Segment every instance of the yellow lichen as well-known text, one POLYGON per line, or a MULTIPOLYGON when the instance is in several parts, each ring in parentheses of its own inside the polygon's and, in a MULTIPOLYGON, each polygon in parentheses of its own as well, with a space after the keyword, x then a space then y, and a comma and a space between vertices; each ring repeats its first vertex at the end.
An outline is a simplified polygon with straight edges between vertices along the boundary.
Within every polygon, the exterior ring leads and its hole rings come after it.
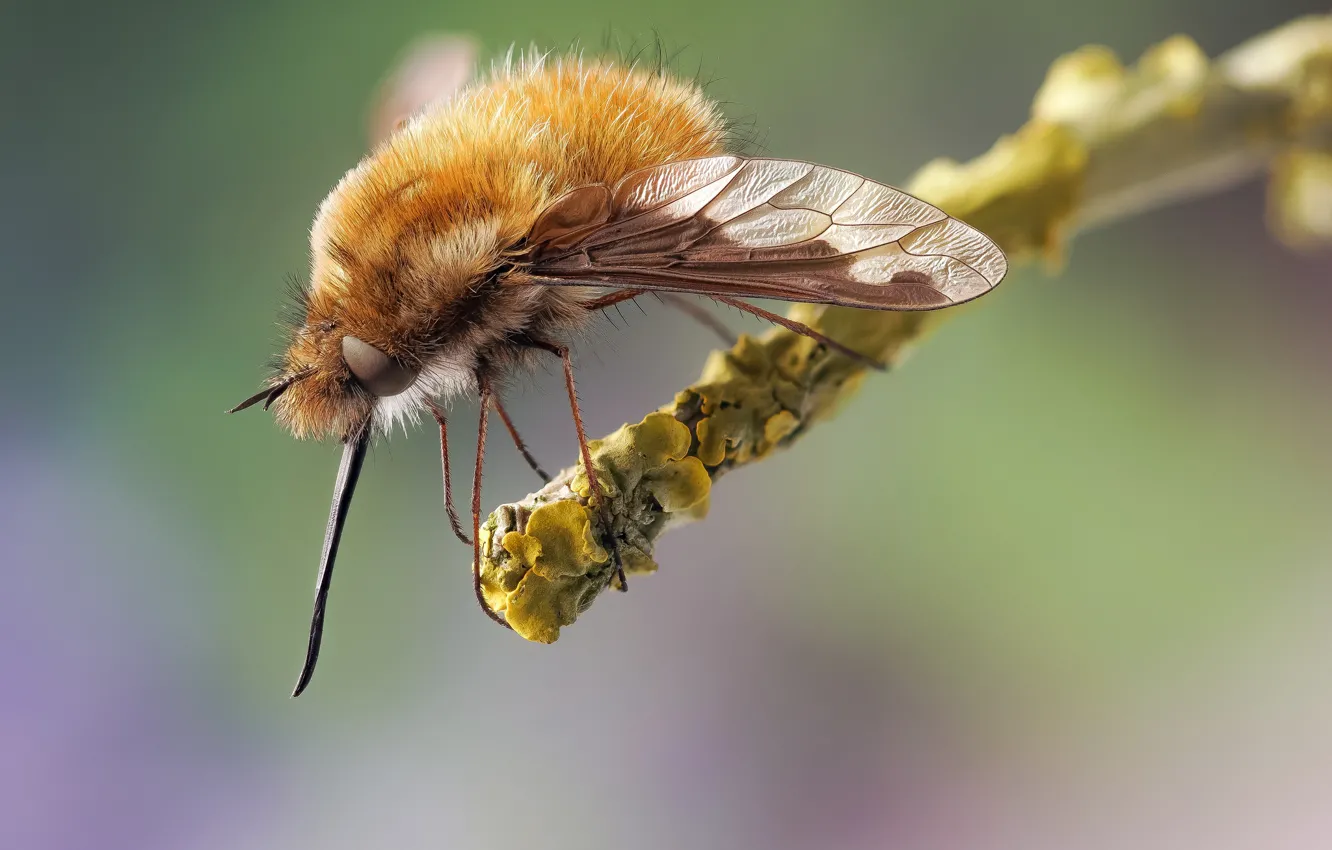
MULTIPOLYGON (((483 591, 491 607, 503 613, 511 626, 526 639, 546 643, 557 640, 561 627, 569 625, 612 578, 611 555, 593 533, 595 505, 586 504, 587 476, 580 467, 570 482, 570 490, 584 499, 559 499, 539 504, 531 513, 522 529, 506 529, 499 537, 505 557, 487 559, 482 574, 483 591)), ((694 439, 688 427, 667 412, 653 412, 638 424, 625 426, 603 440, 590 441, 589 446, 597 470, 616 469, 616 476, 599 475, 611 504, 624 493, 640 490, 651 496, 658 510, 694 519, 706 513, 711 485, 710 474, 699 459, 688 454, 694 439)), ((658 568, 650 555, 629 541, 619 541, 619 555, 626 574, 650 573, 658 568)), ((498 522, 493 518, 482 531, 483 551, 490 551, 489 543, 498 522)))
POLYGON ((488 586, 483 582, 483 589, 493 608, 504 613, 509 624, 523 637, 538 642, 553 642, 558 636, 559 628, 573 622, 584 604, 595 594, 586 580, 588 575, 605 568, 610 556, 594 537, 587 508, 574 500, 562 500, 541 505, 530 515, 525 533, 511 531, 502 536, 502 547, 521 565, 521 577, 514 586, 488 586))
POLYGON ((1326 49, 1312 54, 1301 64, 1295 97, 1290 113, 1293 131, 1298 132, 1305 128, 1326 124, 1332 113, 1332 45, 1326 49))
POLYGON ((523 567, 530 569, 534 566, 542 551, 542 545, 540 539, 534 534, 526 534, 512 531, 505 534, 501 542, 503 548, 516 558, 523 567))
POLYGON ((716 466, 721 464, 725 459, 728 435, 725 429, 717 426, 710 417, 697 422, 696 430, 700 444, 698 448, 698 457, 706 466, 716 466))
POLYGON ((1332 153, 1307 150, 1293 150, 1280 157, 1274 164, 1268 197, 1268 225, 1277 236, 1290 246, 1304 248, 1323 246, 1332 238, 1332 153))
POLYGON ((791 411, 781 410, 767 420, 764 424, 764 439, 767 448, 775 447, 778 443, 798 427, 799 421, 791 411))
MULTIPOLYGON (((623 569, 627 575, 644 575, 658 571, 658 565, 649 554, 634 547, 623 547, 621 553, 623 569)), ((702 504, 706 505, 706 498, 702 504)))
MULTIPOLYGON (((1332 38, 1332 16, 1310 16, 1250 42, 1214 63, 1186 36, 1167 38, 1129 68, 1105 47, 1086 47, 1055 61, 1034 101, 1028 123, 967 164, 942 159, 929 163, 906 185, 907 190, 990 235, 1014 263, 1041 258, 1052 269, 1062 260, 1064 241, 1075 228, 1110 221, 1179 197, 1214 190, 1221 176, 1247 176, 1275 159, 1271 199, 1274 228, 1294 241, 1332 239, 1332 38)), ((705 514, 717 477, 794 442, 813 424, 832 415, 864 383, 866 366, 782 328, 743 337, 729 350, 709 354, 699 379, 660 410, 590 445, 593 465, 610 504, 588 508, 588 476, 581 466, 517 506, 507 506, 492 516, 481 534, 487 557, 482 573, 488 597, 529 640, 551 641, 609 584, 611 569, 593 530, 616 536, 626 572, 651 572, 654 541, 673 523, 705 514), (488 545, 495 535, 504 543, 497 552, 488 545)), ((974 305, 927 313, 889 313, 798 303, 787 315, 865 355, 896 367, 944 319, 968 313, 974 305)))
POLYGON ((928 163, 914 178, 910 187, 952 214, 968 221, 1003 245, 1011 260, 1036 252, 1052 264, 1059 260, 1063 233, 1078 204, 1088 156, 1085 144, 1066 126, 1036 118, 1012 135, 1001 138, 987 153, 964 167, 943 159, 928 163))
POLYGON ((645 475, 645 485, 662 510, 667 513, 690 510, 706 499, 710 491, 711 479, 703 463, 696 457, 686 457, 677 461, 671 461, 645 475))
POLYGON ((507 550, 522 557, 536 555, 529 565, 532 570, 551 575, 580 575, 607 562, 610 557, 592 535, 588 509, 573 500, 562 500, 543 505, 535 510, 528 521, 525 535, 519 537, 535 538, 535 546, 513 542, 517 548, 517 553, 510 546, 510 535, 505 536, 503 544, 507 550))
POLYGON ((1125 68, 1112 50, 1102 45, 1088 45, 1056 59, 1047 72, 1045 80, 1034 98, 1031 112, 1032 120, 1048 123, 1068 123, 1109 104, 1118 93, 1125 75, 1125 68))
MULTIPOLYGON (((620 482, 631 488, 644 470, 657 468, 669 460, 678 460, 688 453, 692 438, 688 428, 669 414, 660 411, 650 414, 636 425, 625 425, 604 439, 589 441, 589 450, 597 469, 613 468, 621 471, 620 482)), ((571 486, 574 491, 585 497, 588 493, 586 471, 580 466, 576 472, 571 486)), ((620 492, 618 484, 603 476, 598 478, 610 499, 620 492)))

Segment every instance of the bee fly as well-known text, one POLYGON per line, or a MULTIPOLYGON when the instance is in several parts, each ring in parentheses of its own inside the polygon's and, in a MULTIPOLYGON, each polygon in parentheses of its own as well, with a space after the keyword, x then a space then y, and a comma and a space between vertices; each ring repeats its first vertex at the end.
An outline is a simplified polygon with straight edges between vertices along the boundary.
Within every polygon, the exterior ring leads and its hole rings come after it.
MULTIPOLYGON (((473 586, 481 606, 495 622, 506 624, 482 597, 480 575, 481 471, 491 406, 535 469, 495 389, 511 372, 532 369, 541 356, 560 359, 583 464, 592 467, 577 396, 569 344, 599 311, 648 293, 703 296, 782 325, 848 357, 880 365, 808 327, 740 300, 749 297, 882 310, 933 310, 966 302, 991 290, 1006 274, 1006 257, 987 236, 902 191, 842 170, 792 160, 748 157, 727 152, 725 125, 716 105, 691 82, 617 62, 535 57, 510 64, 411 117, 346 175, 320 205, 312 226, 310 284, 302 296, 305 315, 293 332, 279 368, 262 390, 233 410, 260 403, 298 438, 332 436, 344 444, 322 551, 307 654, 293 697, 307 687, 317 660, 334 562, 353 492, 372 439, 402 421, 430 414, 439 424, 448 509, 455 534, 473 549, 473 586), (448 492, 447 428, 441 402, 460 395, 478 396, 481 413, 472 491, 470 536, 463 532, 448 492)), ((604 510, 607 501, 595 476, 588 476, 592 502, 604 510)))

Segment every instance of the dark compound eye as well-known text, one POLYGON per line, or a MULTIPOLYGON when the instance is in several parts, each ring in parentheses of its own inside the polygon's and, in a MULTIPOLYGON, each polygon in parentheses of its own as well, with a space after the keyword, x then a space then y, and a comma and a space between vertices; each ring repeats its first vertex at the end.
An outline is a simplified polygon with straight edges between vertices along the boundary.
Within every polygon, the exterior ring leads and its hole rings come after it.
POLYGON ((418 373, 385 353, 353 336, 348 335, 342 338, 342 354, 348 367, 360 385, 375 397, 388 397, 403 393, 417 380, 418 373))

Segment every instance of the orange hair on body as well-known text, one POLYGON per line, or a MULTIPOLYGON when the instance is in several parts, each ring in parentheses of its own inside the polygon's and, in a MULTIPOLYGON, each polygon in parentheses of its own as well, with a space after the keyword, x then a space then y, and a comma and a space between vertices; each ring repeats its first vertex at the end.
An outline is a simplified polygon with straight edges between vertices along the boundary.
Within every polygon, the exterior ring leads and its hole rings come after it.
POLYGON ((693 84, 651 71, 606 61, 537 56, 506 64, 445 103, 415 117, 350 171, 322 202, 311 232, 312 267, 305 316, 285 355, 283 373, 302 376, 274 404, 278 419, 298 437, 341 436, 369 414, 376 401, 358 387, 341 354, 341 338, 351 335, 422 373, 415 385, 399 396, 380 400, 375 418, 380 429, 417 415, 431 398, 474 390, 477 368, 499 376, 532 354, 504 340, 523 333, 558 343, 589 321, 587 288, 529 286, 521 267, 510 264, 511 255, 546 206, 572 188, 597 183, 612 185, 634 170, 670 161, 718 154, 727 134, 719 109, 693 84))
MULTIPOLYGON (((807 326, 735 298, 755 297, 879 310, 934 310, 967 302, 994 289, 1008 270, 1002 251, 985 234, 905 192, 850 172, 798 160, 724 154, 728 126, 698 85, 612 61, 534 56, 502 65, 485 80, 412 117, 345 176, 323 202, 311 228, 311 285, 299 295, 303 311, 278 374, 232 412, 263 402, 298 437, 334 435, 344 443, 320 560, 306 659, 293 696, 307 687, 318 660, 336 555, 357 481, 375 435, 427 411, 438 421, 447 511, 458 539, 473 548, 472 588, 487 617, 510 625, 488 600, 482 583, 481 487, 489 408, 497 408, 519 450, 544 480, 501 404, 495 387, 545 353, 559 356, 588 485, 588 503, 604 513, 602 528, 612 559, 606 580, 625 590, 619 532, 597 475, 579 409, 568 341, 598 310, 648 292, 709 297, 803 335, 828 352, 881 370, 885 364, 807 326), (446 417, 435 401, 475 393, 481 406, 468 538, 451 505, 446 417)), ((460 46, 455 41, 419 56, 457 81, 460 46)), ((423 78, 415 92, 437 92, 436 83, 423 78)))

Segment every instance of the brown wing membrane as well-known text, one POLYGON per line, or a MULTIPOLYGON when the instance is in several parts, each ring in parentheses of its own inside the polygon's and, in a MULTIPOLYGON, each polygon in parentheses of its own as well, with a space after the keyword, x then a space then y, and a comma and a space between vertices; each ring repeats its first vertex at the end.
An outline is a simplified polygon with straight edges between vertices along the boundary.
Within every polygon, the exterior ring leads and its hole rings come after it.
POLYGON ((999 283, 1008 268, 1003 252, 984 234, 900 190, 840 170, 789 160, 721 156, 673 162, 633 172, 614 187, 581 187, 559 198, 544 211, 527 239, 532 252, 531 274, 545 285, 593 285, 834 304, 879 310, 926 310, 952 306, 983 295, 999 283))

